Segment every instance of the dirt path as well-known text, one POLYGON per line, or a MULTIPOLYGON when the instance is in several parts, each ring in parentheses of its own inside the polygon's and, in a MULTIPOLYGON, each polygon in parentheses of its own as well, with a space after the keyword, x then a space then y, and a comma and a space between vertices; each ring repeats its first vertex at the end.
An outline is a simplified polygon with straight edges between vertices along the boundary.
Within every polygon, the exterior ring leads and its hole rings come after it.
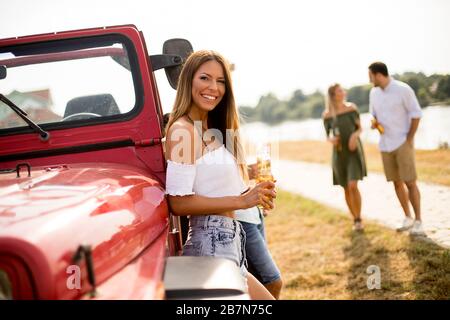
MULTIPOLYGON (((332 185, 332 172, 329 166, 318 164, 295 161, 280 160, 273 163, 273 171, 279 187, 287 191, 299 194, 322 203, 348 212, 343 192, 341 187, 332 185)), ((394 228, 401 224, 404 215, 396 196, 392 183, 386 183, 384 175, 371 173, 359 184, 362 197, 362 213, 363 219, 371 219, 389 227, 394 228)), ((450 247, 450 187, 419 182, 419 187, 422 197, 422 218, 425 231, 429 239, 445 247, 450 247)))

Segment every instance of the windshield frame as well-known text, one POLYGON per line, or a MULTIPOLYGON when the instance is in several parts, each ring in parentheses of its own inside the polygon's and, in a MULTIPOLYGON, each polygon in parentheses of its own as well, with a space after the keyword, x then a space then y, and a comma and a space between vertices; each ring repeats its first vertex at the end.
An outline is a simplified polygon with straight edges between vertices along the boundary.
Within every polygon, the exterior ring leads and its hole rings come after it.
MULTIPOLYGON (((41 123, 39 126, 47 131, 67 129, 121 122, 128 121, 139 115, 143 108, 144 102, 144 95, 143 82, 139 64, 138 57, 135 46, 132 40, 123 34, 117 33, 110 33, 110 34, 43 41, 7 46, 0 46, 0 53, 11 52, 15 52, 17 57, 27 54, 42 54, 63 52, 67 52, 84 49, 89 49, 93 47, 105 46, 109 43, 115 43, 120 42, 126 50, 128 57, 135 95, 135 103, 132 109, 126 113, 87 119, 83 119, 64 122, 41 123)), ((34 132, 28 125, 17 127, 0 129, 0 136, 5 136, 30 133, 34 132)), ((71 61, 71 58, 66 59, 71 61)))

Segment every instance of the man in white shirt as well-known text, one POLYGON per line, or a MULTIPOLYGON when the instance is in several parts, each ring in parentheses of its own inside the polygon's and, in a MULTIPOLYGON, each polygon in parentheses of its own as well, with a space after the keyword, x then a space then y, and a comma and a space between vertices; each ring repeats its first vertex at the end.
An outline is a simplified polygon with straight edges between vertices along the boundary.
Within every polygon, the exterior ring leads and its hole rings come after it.
POLYGON ((409 230, 412 235, 424 235, 421 221, 420 200, 420 193, 416 182, 417 178, 414 155, 414 136, 417 130, 422 113, 421 109, 413 90, 405 83, 394 79, 389 76, 387 66, 381 62, 374 62, 369 67, 369 78, 374 87, 371 89, 369 101, 370 112, 376 120, 371 127, 375 128, 380 123, 384 130, 380 137, 379 148, 382 154, 383 166, 387 181, 393 181, 396 193, 405 215, 404 223, 396 230, 401 231, 409 230), (409 202, 411 202, 415 215, 415 221, 411 216, 409 202))

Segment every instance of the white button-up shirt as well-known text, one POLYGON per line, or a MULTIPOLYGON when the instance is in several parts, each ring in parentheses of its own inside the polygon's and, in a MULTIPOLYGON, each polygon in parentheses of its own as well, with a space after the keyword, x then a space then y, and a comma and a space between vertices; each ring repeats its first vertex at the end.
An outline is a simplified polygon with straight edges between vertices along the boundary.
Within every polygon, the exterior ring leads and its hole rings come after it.
POLYGON ((380 87, 375 87, 371 89, 370 94, 369 106, 370 112, 378 121, 384 127, 385 131, 380 137, 379 146, 380 151, 385 152, 390 152, 400 147, 406 140, 411 124, 411 119, 421 118, 422 114, 421 108, 412 88, 406 83, 390 78, 389 84, 383 89, 380 87))

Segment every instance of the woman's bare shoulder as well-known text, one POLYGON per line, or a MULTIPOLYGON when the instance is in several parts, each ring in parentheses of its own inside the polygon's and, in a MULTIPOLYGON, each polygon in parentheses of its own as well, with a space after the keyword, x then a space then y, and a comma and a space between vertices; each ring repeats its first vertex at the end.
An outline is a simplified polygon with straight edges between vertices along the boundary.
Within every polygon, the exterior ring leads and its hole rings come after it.
POLYGON ((331 118, 331 113, 329 111, 325 110, 324 112, 323 110, 322 117, 324 120, 331 118))
POLYGON ((349 111, 358 111, 358 108, 356 104, 352 102, 347 102, 346 105, 348 109, 349 107, 349 111))
MULTIPOLYGON (((166 139, 166 150, 170 152, 173 147, 181 143, 186 147, 193 146, 194 138, 194 128, 192 124, 185 119, 181 118, 175 121, 168 129, 166 139), (189 141, 191 144, 186 145, 189 141)), ((169 156, 168 159, 172 159, 169 156)))
POLYGON ((189 132, 193 132, 194 127, 193 126, 190 122, 185 119, 185 117, 182 117, 178 119, 168 128, 168 132, 167 134, 168 136, 172 134, 178 130, 188 130, 189 132))
POLYGON ((190 164, 194 163, 193 151, 194 141, 194 126, 190 122, 183 118, 180 118, 175 121, 169 128, 167 132, 166 142, 166 159, 170 160, 174 160, 174 157, 179 160, 177 155, 172 155, 172 150, 176 150, 174 148, 182 149, 185 156, 181 161, 176 161, 190 164), (186 156, 190 154, 192 156, 186 156))

